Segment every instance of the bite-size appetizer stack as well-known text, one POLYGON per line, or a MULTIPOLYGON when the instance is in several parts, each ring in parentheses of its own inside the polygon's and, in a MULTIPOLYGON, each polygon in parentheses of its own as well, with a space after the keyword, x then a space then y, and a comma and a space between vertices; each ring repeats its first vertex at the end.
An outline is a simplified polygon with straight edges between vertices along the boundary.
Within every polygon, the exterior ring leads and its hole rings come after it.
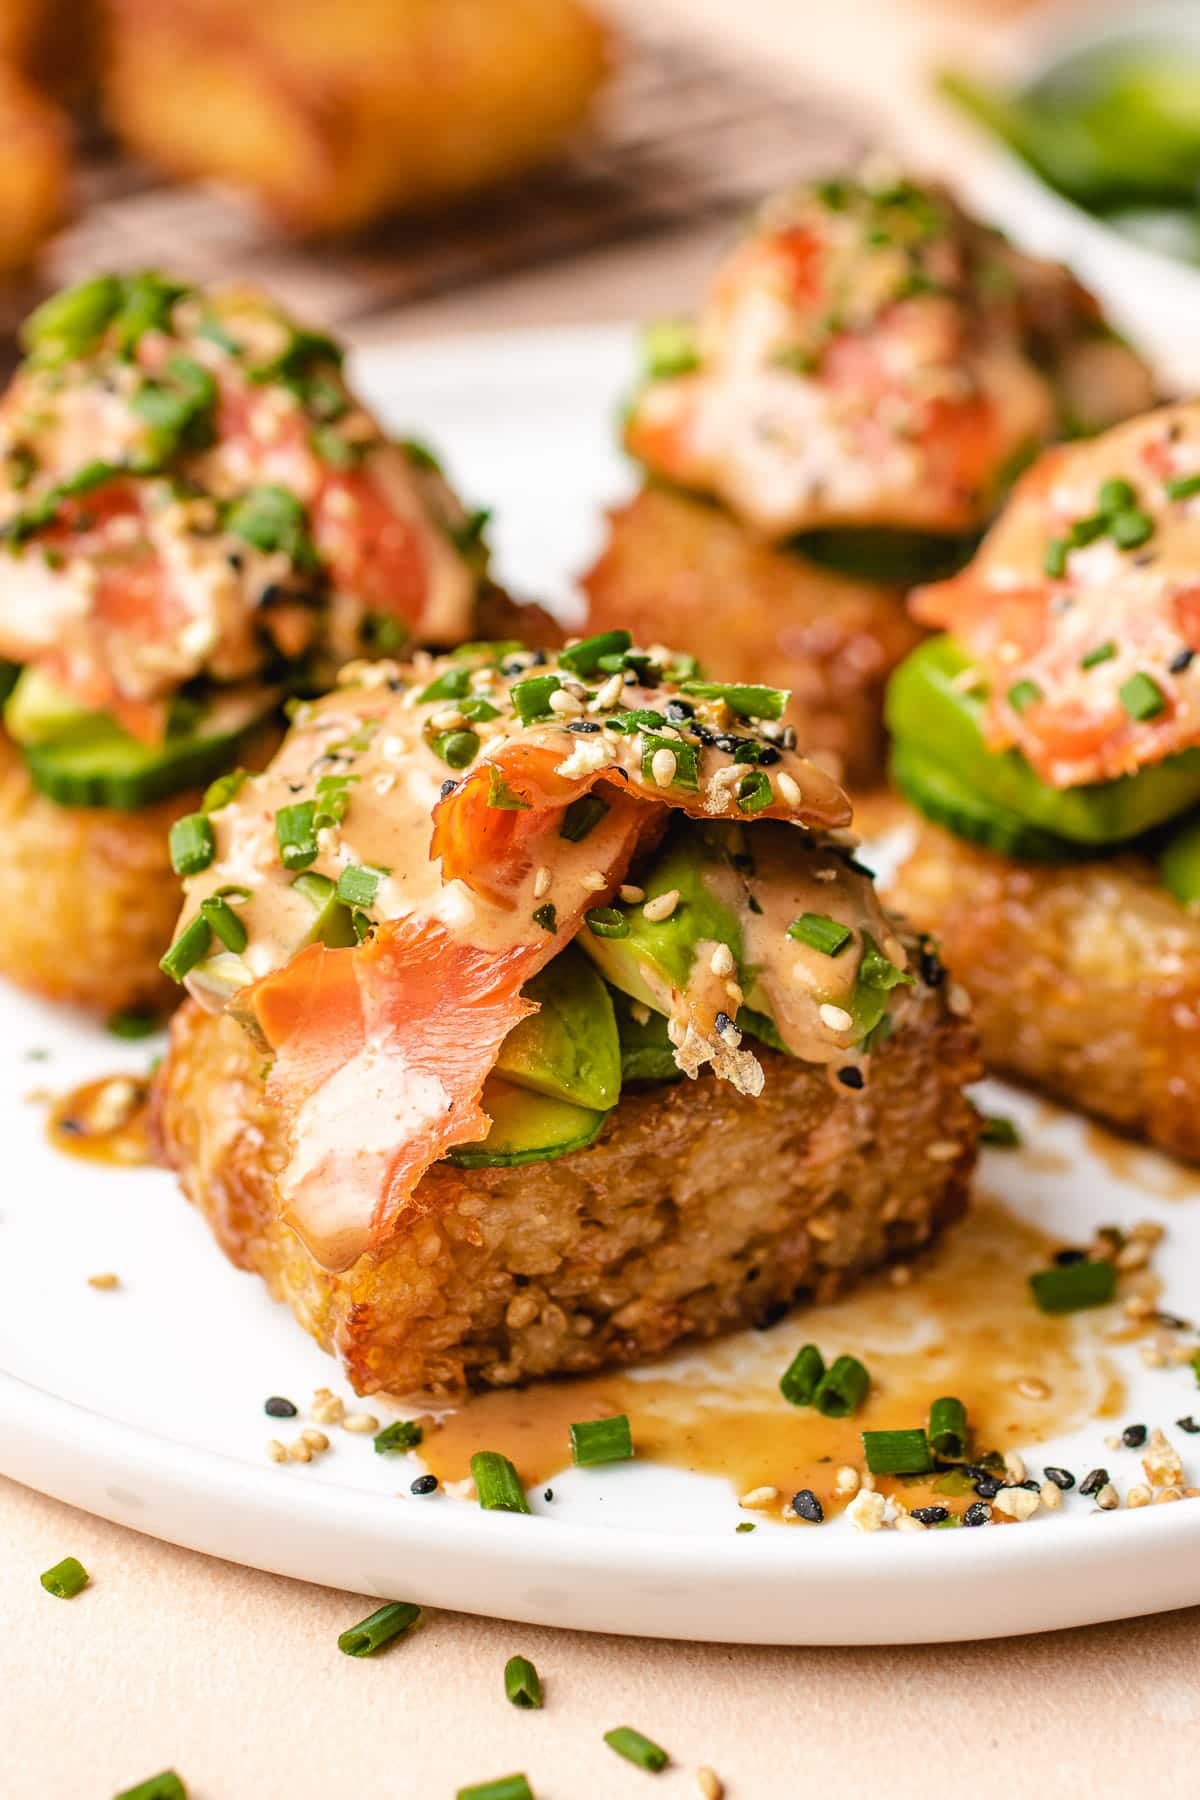
POLYGON ((168 1158, 233 1260, 259 1273, 321 1343, 339 1353, 357 1390, 457 1392, 651 1357, 678 1341, 769 1318, 799 1294, 829 1295, 862 1270, 914 1250, 963 1207, 978 1125, 963 1088, 977 1073, 973 1035, 934 955, 885 913, 847 835, 851 808, 836 782, 797 753, 782 690, 697 678, 690 660, 611 630, 549 656, 511 644, 471 646, 450 657, 348 668, 332 693, 299 709, 273 762, 196 820, 183 914, 164 965, 189 988, 156 1089, 156 1125, 168 1158))
POLYGON ((918 619, 947 633, 921 646, 893 679, 887 713, 895 737, 894 774, 907 797, 930 821, 893 889, 896 903, 938 938, 972 996, 987 1063, 1180 1156, 1200 1160, 1200 444, 1200 404, 1190 403, 1157 410, 1088 443, 1052 451, 1025 477, 972 564, 954 580, 924 589, 913 602, 918 619))
POLYGON ((46 994, 105 1011, 157 1004, 169 990, 157 966, 178 902, 167 846, 171 822, 197 808, 204 785, 241 763, 263 763, 279 741, 284 699, 327 687, 340 663, 418 643, 452 644, 477 634, 482 564, 477 528, 420 447, 392 444, 344 384, 338 347, 250 289, 200 291, 152 273, 95 278, 48 301, 26 325, 27 357, 0 405, 0 643, 8 691, 0 751, 0 813, 6 852, 0 864, 0 971, 46 994))
POLYGON ((882 700, 887 677, 920 635, 903 607, 903 590, 963 562, 1021 466, 1052 439, 1097 429, 1149 406, 1154 396, 1147 368, 1107 327, 1093 298, 1062 268, 1032 259, 962 212, 943 191, 880 170, 809 185, 771 201, 719 271, 697 323, 657 326, 648 334, 645 379, 626 418, 625 443, 648 477, 639 495, 612 515, 610 541, 585 581, 590 629, 625 623, 637 634, 662 635, 703 657, 719 641, 723 670, 739 680, 783 680, 793 691, 792 717, 808 750, 832 753, 851 784, 869 783, 883 768, 882 700))

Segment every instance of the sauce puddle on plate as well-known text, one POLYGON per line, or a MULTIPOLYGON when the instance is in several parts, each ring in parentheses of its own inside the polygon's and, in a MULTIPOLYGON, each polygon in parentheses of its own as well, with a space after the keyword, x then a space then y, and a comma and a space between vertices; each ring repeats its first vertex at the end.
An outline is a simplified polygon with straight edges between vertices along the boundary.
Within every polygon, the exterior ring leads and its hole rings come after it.
POLYGON ((46 1129, 49 1141, 55 1149, 78 1158, 125 1167, 142 1166, 152 1162, 148 1128, 149 1081, 129 1075, 112 1075, 83 1084, 53 1101, 46 1129))
MULTIPOLYGON (((902 1285, 882 1273, 834 1304, 803 1309, 771 1331, 742 1333, 637 1372, 624 1372, 484 1394, 428 1430, 422 1453, 428 1468, 446 1482, 467 1478, 471 1453, 484 1448, 505 1453, 530 1487, 552 1477, 570 1463, 568 1427, 573 1422, 627 1413, 639 1459, 729 1479, 737 1496, 762 1485, 778 1488, 778 1499, 766 1510, 777 1515, 798 1489, 811 1488, 829 1514, 847 1502, 834 1488, 838 1465, 863 1466, 860 1431, 925 1425, 932 1400, 950 1394, 964 1401, 974 1432, 974 1453, 1029 1445, 1122 1411, 1125 1386, 1104 1352, 1113 1323, 1109 1311, 1052 1318, 1037 1311, 1029 1294, 1028 1275, 1047 1264, 1058 1244, 982 1195, 969 1216, 902 1285), (828 1363, 843 1351, 858 1356, 869 1368, 873 1383, 865 1408, 853 1419, 838 1421, 783 1401, 778 1379, 801 1345, 818 1343, 828 1363)), ((946 1502, 959 1513, 974 1494, 950 1497, 928 1480, 878 1479, 879 1492, 902 1492, 907 1506, 946 1502)))

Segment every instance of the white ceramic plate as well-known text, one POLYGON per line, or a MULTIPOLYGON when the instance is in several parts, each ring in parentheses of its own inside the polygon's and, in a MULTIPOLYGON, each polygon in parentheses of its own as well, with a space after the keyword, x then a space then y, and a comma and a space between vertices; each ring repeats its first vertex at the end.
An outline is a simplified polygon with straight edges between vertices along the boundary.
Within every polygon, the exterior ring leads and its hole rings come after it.
MULTIPOLYGON (((264 1441, 280 1428, 262 1415, 263 1397, 280 1392, 303 1404, 320 1384, 346 1390, 336 1370, 256 1281, 232 1270, 165 1174, 85 1165, 49 1150, 33 1088, 61 1091, 107 1070, 141 1066, 154 1046, 118 1044, 99 1031, 7 993, 0 1050, 0 1129, 6 1172, 0 1184, 0 1472, 135 1528, 237 1561, 352 1590, 582 1629, 761 1643, 903 1642, 963 1638, 1070 1626, 1200 1601, 1200 1503, 1099 1514, 1076 1494, 1060 1512, 1002 1529, 857 1536, 842 1519, 817 1529, 763 1522, 753 1535, 736 1534, 737 1498, 726 1481, 644 1462, 556 1477, 552 1505, 535 1489, 532 1519, 482 1513, 464 1497, 407 1498, 419 1461, 373 1456, 370 1440, 335 1431, 335 1451, 304 1468, 267 1462, 264 1441), (94 1291, 85 1279, 101 1269, 120 1272, 118 1292, 94 1291)), ((496 505, 500 576, 519 590, 564 598, 597 542, 597 508, 628 482, 610 447, 612 414, 631 367, 628 334, 605 330, 516 335, 363 357, 358 374, 390 420, 439 444, 466 492, 496 505)), ((1030 1149, 987 1157, 982 1181, 1017 1213, 1071 1242, 1085 1241, 1095 1224, 1156 1218, 1169 1233, 1158 1259, 1166 1307, 1187 1311, 1200 1254, 1200 1185, 1148 1154, 1093 1155, 1085 1127, 1022 1097, 989 1093, 988 1104, 1021 1120, 1030 1149)), ((1200 1403, 1190 1370, 1144 1370, 1132 1346, 1110 1351, 1129 1384, 1122 1417, 1165 1426, 1200 1403)), ((1076 1469, 1108 1464, 1123 1492, 1142 1476, 1134 1453, 1104 1448, 1111 1419, 1039 1448, 1030 1458, 1076 1469)), ((688 1357, 688 1380, 720 1384, 740 1355, 737 1347, 688 1357)), ((782 1368, 806 1331, 800 1318, 767 1333, 782 1368)), ((1200 1440, 1171 1431, 1194 1480, 1200 1480, 1200 1440)), ((888 1343, 868 1355, 886 1381, 888 1343)), ((825 1311, 822 1332, 836 1335, 838 1313, 825 1311)), ((796 1417, 780 1404, 780 1431, 796 1417)), ((746 1351, 762 1362, 763 1336, 746 1351)))

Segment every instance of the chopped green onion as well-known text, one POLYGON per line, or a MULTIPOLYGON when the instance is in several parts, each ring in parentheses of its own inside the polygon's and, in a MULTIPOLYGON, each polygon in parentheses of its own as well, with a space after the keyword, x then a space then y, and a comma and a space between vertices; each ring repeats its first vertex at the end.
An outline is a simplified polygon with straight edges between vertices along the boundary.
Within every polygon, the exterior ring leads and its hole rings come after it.
POLYGON ((26 350, 37 351, 39 359, 58 361, 81 355, 93 346, 117 311, 122 299, 122 283, 113 275, 100 275, 77 284, 47 299, 32 312, 21 327, 21 341, 26 350))
POLYGON ((1158 684, 1149 676, 1139 671, 1127 679, 1119 689, 1119 698, 1128 715, 1136 721, 1145 721, 1157 716, 1165 709, 1166 699, 1158 684))
POLYGON ((477 695, 461 700, 460 710, 467 719, 478 722, 492 720, 500 716, 499 708, 483 695, 477 695))
POLYGON ((483 1509, 527 1514, 531 1511, 523 1488, 512 1462, 500 1453, 486 1451, 475 1453, 470 1460, 471 1475, 475 1483, 479 1504, 483 1509))
POLYGON ((788 927, 787 936, 832 958, 840 954, 853 939, 852 929, 825 915, 806 913, 798 916, 788 927))
POLYGON ((927 1438, 934 1453, 940 1457, 953 1460, 965 1457, 968 1441, 967 1410, 957 1397, 947 1396, 936 1399, 930 1408, 927 1438))
POLYGON ((166 1770, 117 1795, 114 1800, 187 1800, 187 1790, 182 1780, 174 1770, 166 1770))
POLYGON ((630 934, 630 924, 625 914, 613 907, 590 908, 584 915, 588 929, 595 935, 604 938, 624 938, 630 934))
POLYGON ((158 1029, 160 1021, 156 1016, 133 1009, 113 1013, 106 1022, 106 1029, 110 1035, 120 1039, 132 1041, 141 1039, 151 1035, 158 1029))
POLYGON ((497 766, 493 763, 489 768, 489 789, 487 803, 489 807, 505 810, 529 810, 530 804, 507 781, 497 766))
POLYGON ((863 950, 858 973, 858 982, 874 990, 888 992, 900 985, 914 985, 913 978, 895 965, 881 952, 870 934, 864 932, 862 936, 863 950))
POLYGON ((1043 560, 1043 569, 1048 578, 1058 580, 1065 576, 1070 545, 1064 538, 1053 538, 1047 543, 1043 560))
POLYGON ((628 1415, 622 1414, 599 1420, 570 1424, 569 1431, 573 1462, 580 1467, 630 1459, 635 1455, 628 1415))
POLYGON ((415 1421, 401 1420, 392 1423, 373 1437, 375 1454, 387 1454, 407 1451, 417 1447, 423 1442, 423 1427, 415 1421))
POLYGON ((248 937, 245 925, 222 896, 214 895, 202 900, 200 908, 201 917, 206 920, 213 933, 226 948, 237 955, 246 949, 248 937))
POLYGON ((586 838, 607 814, 610 809, 607 803, 597 794, 589 793, 568 804, 559 828, 559 837, 567 841, 578 842, 586 838))
POLYGON ((350 788, 361 780, 357 774, 321 776, 317 779, 315 793, 314 826, 317 831, 343 822, 350 795, 350 788))
POLYGON ((826 1372, 824 1361, 818 1348, 812 1344, 807 1344, 800 1349, 781 1377, 779 1385, 783 1397, 792 1405, 805 1406, 813 1404, 818 1387, 826 1372))
POLYGON ((160 969, 174 981, 182 982, 185 977, 207 954, 211 945, 212 931, 209 921, 198 913, 184 928, 159 963, 160 969))
POLYGON ((535 1800, 524 1774, 515 1774, 489 1782, 459 1789, 455 1800, 535 1800))
POLYGON ((212 863, 216 850, 215 834, 206 814, 202 811, 192 813, 175 820, 170 829, 168 843, 173 871, 182 877, 200 873, 212 863))
POLYGON ((640 349, 642 367, 648 379, 667 379, 686 374, 698 369, 701 364, 696 327, 692 321, 684 319, 664 319, 650 322, 642 329, 640 349))
POLYGON ((1124 479, 1113 478, 1104 481, 1099 488, 1098 497, 1098 507, 1101 512, 1107 514, 1120 512, 1136 505, 1137 495, 1131 483, 1124 479))
POLYGON ((67 1557, 40 1575, 40 1583, 47 1592, 59 1598, 68 1599, 78 1595, 89 1583, 88 1573, 75 1557, 67 1557))
POLYGON ((1040 1310, 1049 1314, 1063 1314, 1106 1304, 1114 1298, 1117 1282, 1116 1270, 1112 1262, 1103 1259, 1093 1261, 1087 1260, 1056 1266, 1036 1272, 1029 1277, 1033 1299, 1040 1310))
POLYGON ((436 734, 431 741, 431 747, 436 755, 450 767, 459 770, 466 768, 473 761, 479 750, 481 741, 477 733, 471 730, 457 728, 436 734))
POLYGON ((348 1655, 356 1657, 370 1656, 402 1634, 408 1631, 421 1615, 421 1608, 411 1603, 398 1602, 385 1605, 354 1627, 340 1634, 337 1641, 339 1650, 348 1655))
POLYGON ((1169 499, 1178 501, 1200 494, 1200 473, 1194 473, 1187 476, 1172 478, 1165 483, 1165 491, 1169 499))
POLYGON ((315 822, 315 805, 312 800, 280 808, 275 815, 276 838, 283 864, 288 869, 297 871, 305 868, 314 861, 318 853, 315 822))
POLYGON ((363 865, 350 864, 342 871, 336 887, 336 897, 351 907, 369 908, 374 904, 380 883, 390 871, 384 869, 363 865))
POLYGON ((1014 684, 1008 691, 1007 700, 1013 710, 1019 714, 1024 713, 1029 706, 1042 698, 1041 689, 1032 680, 1024 679, 1014 684))
POLYGON ((469 693, 472 671, 470 667, 461 666, 450 668, 423 689, 416 698, 419 704, 445 699, 461 699, 469 693))
POLYGON ((675 765, 669 786, 693 790, 698 788, 699 751, 696 746, 679 739, 660 735, 649 731, 642 731, 642 774, 644 779, 658 785, 653 769, 653 758, 664 749, 673 757, 675 765))
POLYGON ((922 1428, 865 1432, 861 1434, 867 1468, 875 1475, 900 1474, 918 1474, 930 1472, 932 1465, 926 1433, 922 1428))
POLYGON ((462 522, 448 527, 448 536, 461 555, 468 560, 478 557, 481 562, 486 563, 487 554, 484 535, 492 517, 491 509, 479 508, 469 512, 462 522))
POLYGON ((813 1398, 814 1404, 824 1416, 832 1418, 846 1418, 857 1412, 865 1400, 870 1384, 869 1372, 861 1361, 849 1355, 840 1355, 818 1382, 813 1398))
POLYGON ((980 1132, 980 1142, 995 1148, 1018 1148, 1021 1143, 1020 1133, 1013 1121, 1005 1116, 995 1115, 984 1115, 980 1132))
POLYGON ((773 803, 775 796, 769 777, 760 770, 755 770, 741 778, 736 789, 737 803, 740 810, 753 814, 763 811, 773 803))
POLYGON ((558 656, 558 665, 579 677, 591 678, 601 671, 601 657, 621 656, 632 647, 632 636, 627 630, 615 629, 588 637, 560 652, 558 656))
POLYGON ((648 1772, 659 1772, 666 1768, 670 1760, 668 1753, 655 1743, 633 1728, 622 1726, 604 1733, 604 1742, 618 1754, 648 1772))
POLYGON ((1145 543, 1154 533, 1154 524, 1149 515, 1137 508, 1129 508, 1112 515, 1111 526, 1113 539, 1120 549, 1135 549, 1145 543))
POLYGON ((1109 529, 1110 521, 1102 512, 1076 520, 1071 526, 1069 532, 1069 542, 1072 548, 1085 547, 1105 534, 1109 529))
POLYGON ((550 674, 527 678, 515 683, 510 691, 510 697, 523 724, 528 724, 554 717, 553 710, 549 704, 551 695, 560 689, 562 684, 557 675, 550 674))
POLYGON ((310 434, 309 442, 315 456, 328 466, 340 470, 345 470, 356 466, 362 459, 365 447, 358 443, 351 443, 331 424, 322 424, 315 427, 310 434))
POLYGON ((777 720, 781 718, 790 697, 790 691, 764 685, 711 682, 693 679, 681 682, 681 692, 698 699, 723 702, 735 715, 748 719, 777 720))
POLYGON ((528 1659, 515 1654, 505 1665, 504 1680, 506 1698, 516 1707, 527 1710, 540 1709, 543 1705, 543 1693, 541 1681, 535 1666, 528 1659))
POLYGON ((756 1528, 754 1522, 750 1521, 741 1521, 735 1527, 735 1533, 742 1534, 753 1532, 756 1528))
POLYGON ((1079 665, 1081 669, 1089 669, 1114 658, 1118 652, 1114 641, 1108 640, 1089 651, 1081 658, 1079 665))
POLYGON ((532 914, 533 922, 548 933, 553 934, 557 931, 557 917, 556 906, 552 903, 547 902, 535 908, 532 914))
POLYGON ((203 797, 202 804, 203 813, 208 814, 220 809, 229 803, 235 796, 249 776, 249 771, 238 768, 216 778, 208 787, 203 797))
POLYGON ((276 484, 264 484, 248 490, 227 508, 224 521, 226 529, 265 553, 280 552, 299 568, 314 572, 319 566, 319 557, 309 535, 307 512, 295 494, 276 484))
POLYGON ((396 439, 396 446, 400 449, 412 466, 426 472, 440 475, 442 471, 441 465, 435 453, 421 441, 411 438, 396 439))

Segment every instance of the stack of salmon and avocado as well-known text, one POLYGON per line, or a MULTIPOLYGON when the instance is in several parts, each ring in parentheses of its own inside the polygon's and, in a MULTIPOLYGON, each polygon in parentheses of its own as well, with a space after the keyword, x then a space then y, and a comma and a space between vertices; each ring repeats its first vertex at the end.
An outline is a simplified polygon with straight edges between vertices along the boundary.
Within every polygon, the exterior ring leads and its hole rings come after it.
POLYGON ((264 296, 242 289, 202 291, 153 273, 97 277, 46 302, 25 325, 26 358, 0 404, 0 643, 7 691, 0 801, 7 849, 0 881, 0 968, 31 986, 108 1011, 163 998, 157 960, 169 929, 175 889, 164 846, 171 818, 195 805, 198 789, 244 760, 264 757, 278 740, 280 707, 290 694, 320 691, 348 657, 394 652, 410 642, 453 643, 473 634, 481 569, 477 530, 440 478, 429 453, 391 443, 346 387, 335 343, 296 324, 264 296))
POLYGON ((1200 636, 1200 406, 1190 403, 1153 411, 1090 442, 1051 452, 1027 475, 971 565, 955 580, 922 590, 913 603, 919 619, 946 632, 921 646, 893 678, 888 701, 896 780, 913 805, 942 831, 926 831, 898 879, 896 902, 939 938, 974 999, 986 1060, 1178 1154, 1200 1159, 1200 636))
POLYGON ((700 653, 718 619, 729 672, 746 680, 783 679, 794 688, 792 717, 809 748, 834 752, 852 784, 879 777, 883 683, 918 637, 901 601, 905 588, 962 566, 1018 473, 1045 443, 1113 423, 1153 403, 1146 365, 1108 328, 1093 298, 1063 268, 1029 258, 961 211, 947 194, 879 166, 846 178, 814 182, 770 201, 719 270, 698 321, 661 324, 647 334, 645 376, 625 423, 625 443, 648 475, 644 491, 614 514, 609 545, 585 582, 592 626, 625 623, 660 631, 700 653))
POLYGON ((940 963, 886 915, 853 852, 848 801, 836 783, 797 752, 783 690, 701 679, 690 660, 613 629, 548 656, 513 644, 473 645, 445 659, 347 669, 335 692, 300 709, 276 759, 216 810, 193 818, 184 914, 163 966, 190 989, 158 1087, 157 1122, 170 1159, 234 1259, 259 1271, 322 1342, 339 1350, 356 1387, 452 1391, 651 1356, 679 1338, 728 1330, 922 1243, 963 1204, 977 1126, 962 1086, 976 1073, 970 1027, 947 1006, 940 963))

